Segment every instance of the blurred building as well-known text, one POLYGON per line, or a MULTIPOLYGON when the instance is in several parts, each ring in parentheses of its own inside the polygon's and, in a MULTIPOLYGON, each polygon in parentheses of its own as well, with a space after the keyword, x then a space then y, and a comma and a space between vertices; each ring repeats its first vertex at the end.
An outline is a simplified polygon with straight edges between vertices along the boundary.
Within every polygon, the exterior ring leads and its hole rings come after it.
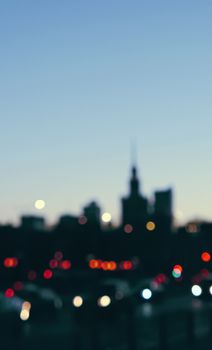
POLYGON ((46 227, 45 226, 45 219, 43 217, 33 216, 22 216, 21 219, 21 228, 25 230, 29 230, 44 231, 46 227))
POLYGON ((140 194, 139 185, 139 181, 137 175, 137 170, 135 166, 133 166, 132 169, 130 183, 130 192, 128 197, 122 199, 122 225, 130 224, 134 227, 142 227, 145 222, 146 222, 148 215, 148 203, 147 199, 140 194))
POLYGON ((83 212, 83 214, 86 219, 88 224, 90 224, 95 225, 99 227, 100 225, 100 215, 101 211, 99 207, 95 201, 92 201, 91 203, 84 207, 83 212))
POLYGON ((171 188, 166 190, 160 191, 156 191, 155 194, 154 211, 154 215, 157 226, 158 226, 162 229, 164 229, 170 231, 172 227, 173 215, 173 196, 171 188))
POLYGON ((58 228, 66 230, 69 229, 75 228, 77 226, 78 222, 78 218, 74 216, 67 214, 68 215, 64 215, 60 217, 58 224, 58 228))

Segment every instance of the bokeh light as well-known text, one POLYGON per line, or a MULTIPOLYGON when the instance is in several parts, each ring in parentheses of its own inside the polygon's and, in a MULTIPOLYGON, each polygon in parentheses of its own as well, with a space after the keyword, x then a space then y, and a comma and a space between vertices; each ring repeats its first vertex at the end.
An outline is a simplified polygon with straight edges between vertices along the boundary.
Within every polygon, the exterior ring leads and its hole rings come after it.
POLYGON ((108 307, 111 303, 111 298, 107 295, 105 295, 101 297, 98 299, 98 305, 101 307, 108 307))
POLYGON ((144 288, 146 289, 142 290, 141 295, 145 300, 149 300, 152 296, 152 291, 148 288, 144 288))
POLYGON ((82 306, 83 304, 83 298, 80 296, 75 296, 72 301, 73 305, 78 308, 82 306))
POLYGON ((209 253, 205 251, 206 252, 204 252, 201 254, 201 258, 203 262, 209 262, 211 260, 211 256, 210 253, 209 253))
POLYGON ((40 199, 39 199, 35 201, 34 206, 37 210, 41 210, 45 208, 46 204, 44 200, 40 199))
POLYGON ((198 285, 193 285, 191 289, 192 294, 195 296, 200 296, 202 293, 202 288, 198 285))
POLYGON ((128 234, 129 234, 133 232, 133 226, 129 224, 126 224, 124 227, 124 232, 128 234))
POLYGON ((146 224, 146 229, 149 231, 154 231, 156 227, 155 223, 152 221, 148 221, 146 224))
POLYGON ((106 212, 102 215, 102 220, 104 223, 108 223, 112 220, 110 219, 112 218, 110 213, 106 212))

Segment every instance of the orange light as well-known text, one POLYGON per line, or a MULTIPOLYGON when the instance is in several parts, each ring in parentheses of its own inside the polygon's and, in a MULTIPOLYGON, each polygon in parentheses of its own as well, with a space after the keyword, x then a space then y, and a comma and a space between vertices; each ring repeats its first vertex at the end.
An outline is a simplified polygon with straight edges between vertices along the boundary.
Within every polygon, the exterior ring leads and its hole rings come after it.
POLYGON ((109 270, 109 266, 110 266, 108 261, 103 261, 101 266, 104 271, 109 270))
POLYGON ((156 227, 155 223, 152 221, 150 221, 146 223, 146 229, 149 231, 154 231, 156 227))
POLYGON ((207 252, 203 252, 201 255, 201 257, 202 261, 207 262, 209 262, 211 259, 211 255, 207 252))
POLYGON ((98 268, 98 261, 94 259, 91 259, 89 262, 89 266, 91 269, 95 269, 98 268))
POLYGON ((43 277, 46 279, 51 279, 53 275, 53 272, 51 270, 47 269, 46 269, 43 274, 43 277))
POLYGON ((60 265, 60 267, 64 270, 69 270, 71 267, 71 262, 68 260, 63 260, 60 265))
POLYGON ((173 269, 173 270, 180 271, 181 274, 183 270, 183 269, 181 265, 178 264, 174 266, 173 269))
POLYGON ((117 269, 117 265, 115 261, 110 261, 108 264, 108 266, 109 270, 113 271, 117 269))
POLYGON ((14 257, 8 257, 4 259, 4 263, 3 263, 6 268, 13 268, 17 266, 18 264, 18 259, 14 257))

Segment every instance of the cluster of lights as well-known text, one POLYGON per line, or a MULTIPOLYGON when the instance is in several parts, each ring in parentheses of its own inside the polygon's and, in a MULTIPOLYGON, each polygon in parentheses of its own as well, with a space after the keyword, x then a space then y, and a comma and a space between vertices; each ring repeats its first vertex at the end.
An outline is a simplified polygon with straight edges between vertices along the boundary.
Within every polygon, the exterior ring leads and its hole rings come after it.
POLYGON ((178 264, 179 265, 175 265, 173 268, 172 272, 172 276, 176 279, 180 279, 182 275, 183 270, 182 266, 178 264))
POLYGON ((15 257, 8 257, 6 258, 5 258, 3 263, 4 267, 9 268, 15 268, 18 264, 18 259, 15 257))
POLYGON ((133 263, 130 260, 122 261, 118 263, 114 261, 105 261, 97 259, 91 259, 89 262, 89 267, 92 269, 101 269, 105 271, 125 270, 132 270, 134 266, 133 267, 133 263))
MULTIPOLYGON (((97 304, 98 306, 104 308, 108 307, 111 303, 111 299, 108 295, 104 295, 99 298, 98 297, 97 304)), ((74 307, 79 308, 82 306, 83 306, 84 301, 82 297, 78 295, 73 298, 72 303, 74 307)))
POLYGON ((23 321, 27 321, 29 319, 30 315, 31 303, 27 301, 25 301, 24 303, 23 301, 22 308, 20 314, 20 319, 23 321))
POLYGON ((60 268, 64 270, 69 270, 71 268, 71 264, 70 260, 66 259, 66 260, 59 261, 55 259, 51 259, 49 263, 49 267, 52 269, 60 268))

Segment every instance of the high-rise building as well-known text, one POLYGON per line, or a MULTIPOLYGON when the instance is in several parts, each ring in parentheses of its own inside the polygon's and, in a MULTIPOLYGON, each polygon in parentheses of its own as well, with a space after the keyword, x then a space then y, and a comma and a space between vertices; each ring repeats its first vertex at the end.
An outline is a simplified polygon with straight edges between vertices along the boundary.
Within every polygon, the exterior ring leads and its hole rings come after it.
POLYGON ((29 230, 44 231, 45 229, 45 221, 43 217, 34 216, 30 216, 26 215, 21 217, 21 228, 25 230, 29 230))
POLYGON ((84 208, 83 213, 87 220, 88 224, 93 224, 99 226, 100 224, 100 209, 96 202, 93 201, 85 207, 84 208))
POLYGON ((172 221, 173 217, 172 210, 172 197, 173 197, 171 188, 166 190, 160 191, 156 191, 155 193, 154 212, 155 219, 158 225, 162 226, 165 228, 170 230, 172 226, 172 221))
POLYGON ((122 224, 124 225, 129 224, 133 226, 138 227, 142 225, 146 222, 148 215, 148 203, 147 199, 140 194, 139 187, 139 181, 137 175, 137 170, 135 166, 133 166, 132 169, 131 177, 130 182, 130 192, 128 197, 122 199, 122 224))

